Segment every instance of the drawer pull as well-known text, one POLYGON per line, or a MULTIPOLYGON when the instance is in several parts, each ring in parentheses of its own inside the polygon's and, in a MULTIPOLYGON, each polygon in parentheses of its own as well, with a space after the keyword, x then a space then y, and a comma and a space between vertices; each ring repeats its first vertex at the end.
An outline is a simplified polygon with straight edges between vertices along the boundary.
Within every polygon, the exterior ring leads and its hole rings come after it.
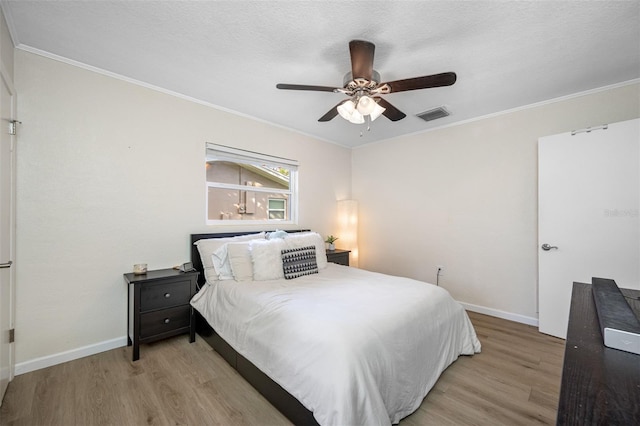
POLYGON ((165 293, 164 296, 166 298, 170 298, 171 296, 171 294, 169 293, 165 293))
POLYGON ((169 324, 170 323, 170 319, 169 318, 165 318, 164 321, 165 324, 169 324))

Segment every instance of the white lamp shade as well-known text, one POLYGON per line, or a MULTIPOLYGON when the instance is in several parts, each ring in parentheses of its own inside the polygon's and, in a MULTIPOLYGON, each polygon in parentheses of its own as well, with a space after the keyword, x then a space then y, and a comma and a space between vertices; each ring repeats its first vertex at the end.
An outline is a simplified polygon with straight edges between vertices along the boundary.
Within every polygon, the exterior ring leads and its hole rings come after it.
POLYGON ((369 115, 372 122, 381 115, 385 110, 385 108, 381 107, 374 99, 365 95, 357 98, 357 104, 351 99, 345 101, 336 107, 337 111, 341 117, 350 122, 356 124, 363 124, 365 120, 364 116, 369 115))
POLYGON ((378 103, 374 102, 375 105, 373 110, 370 114, 371 121, 373 121, 379 117, 386 109, 386 108, 381 107, 378 103))
POLYGON ((352 115, 355 110, 355 105, 353 101, 352 100, 348 100, 340 104, 337 108, 337 110, 341 117, 345 119, 346 120, 351 121, 352 115))
POLYGON ((356 110, 354 110, 349 119, 350 122, 356 124, 361 124, 365 122, 363 115, 361 114, 356 110))
POLYGON ((338 234, 341 248, 351 250, 350 259, 350 266, 357 267, 358 263, 358 204, 356 200, 341 200, 337 202, 338 218, 338 234))
POLYGON ((358 101, 357 108, 358 112, 362 115, 367 115, 371 114, 374 110, 374 109, 377 104, 371 97, 364 95, 366 96, 361 96, 358 101))

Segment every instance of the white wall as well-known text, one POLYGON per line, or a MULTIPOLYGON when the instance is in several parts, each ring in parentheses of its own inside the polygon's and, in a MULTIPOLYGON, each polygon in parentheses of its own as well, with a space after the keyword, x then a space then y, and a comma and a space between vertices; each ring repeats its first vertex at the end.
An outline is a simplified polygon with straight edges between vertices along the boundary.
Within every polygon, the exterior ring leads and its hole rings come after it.
POLYGON ((469 304, 474 309, 533 324, 537 322, 537 137, 640 117, 640 84, 636 83, 512 112, 468 123, 364 146, 353 151, 352 169, 353 195, 360 205, 359 245, 361 267, 387 273, 403 275, 435 283, 437 264, 445 267, 439 283, 457 300, 469 304))
POLYGON ((350 198, 351 150, 341 147, 47 58, 17 49, 15 67, 19 119, 23 122, 18 138, 17 225, 17 269, 16 372, 24 372, 82 354, 122 345, 126 342, 127 294, 122 274, 131 271, 134 263, 145 262, 153 269, 171 267, 189 259, 189 233, 249 229, 205 226, 205 142, 212 142, 300 160, 300 227, 313 229, 325 235, 336 231, 336 200, 350 198))
POLYGON ((0 53, 1 59, 0 64, 1 70, 5 75, 4 79, 13 83, 14 77, 14 48, 8 26, 5 19, 4 12, 0 10, 0 53))

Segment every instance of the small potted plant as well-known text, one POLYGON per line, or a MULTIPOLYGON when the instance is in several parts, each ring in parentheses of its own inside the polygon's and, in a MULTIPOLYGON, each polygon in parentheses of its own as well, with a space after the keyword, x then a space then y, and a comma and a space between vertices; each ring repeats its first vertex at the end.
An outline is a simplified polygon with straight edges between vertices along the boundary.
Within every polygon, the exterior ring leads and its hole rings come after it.
POLYGON ((328 250, 335 250, 335 241, 339 239, 338 238, 333 236, 334 235, 330 235, 326 238, 325 242, 328 243, 328 250))

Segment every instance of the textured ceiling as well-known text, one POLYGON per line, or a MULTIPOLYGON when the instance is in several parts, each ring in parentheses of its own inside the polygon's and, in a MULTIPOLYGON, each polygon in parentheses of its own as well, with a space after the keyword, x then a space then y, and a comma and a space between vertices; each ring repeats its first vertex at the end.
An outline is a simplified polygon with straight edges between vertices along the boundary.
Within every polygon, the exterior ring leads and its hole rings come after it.
POLYGON ((92 1, 2 1, 2 6, 17 48, 68 59, 189 97, 232 111, 346 146, 354 146, 421 131, 567 95, 640 78, 640 1, 336 1, 92 1), (365 39, 376 44, 374 67, 386 81, 450 71, 457 72, 458 80, 454 86, 388 94, 385 98, 408 116, 397 123, 380 116, 367 132, 366 125, 354 125, 338 117, 324 124, 316 121, 345 97, 337 93, 276 90, 276 83, 304 84, 342 87, 343 75, 350 70, 348 42, 353 39, 365 39), (441 104, 451 112, 451 116, 427 123, 414 116, 441 104))

